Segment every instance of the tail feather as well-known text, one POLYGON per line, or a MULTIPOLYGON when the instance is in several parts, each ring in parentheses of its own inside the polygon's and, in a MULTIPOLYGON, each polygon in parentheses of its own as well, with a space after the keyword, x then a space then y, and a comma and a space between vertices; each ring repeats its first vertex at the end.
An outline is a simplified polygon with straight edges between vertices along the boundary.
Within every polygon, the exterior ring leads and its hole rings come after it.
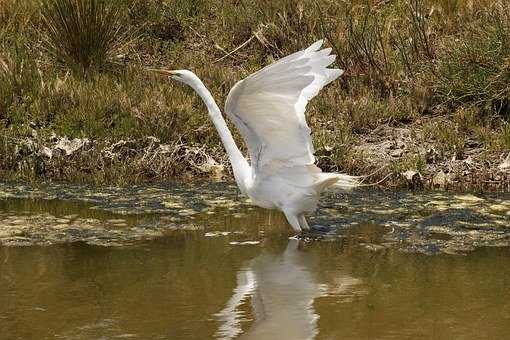
POLYGON ((356 187, 360 185, 360 181, 359 181, 358 177, 344 174, 337 174, 337 180, 333 185, 333 187, 339 189, 347 191, 349 191, 356 187))
POLYGON ((349 191, 356 187, 360 185, 359 177, 352 176, 344 174, 330 173, 319 173, 320 179, 316 184, 316 188, 320 191, 323 191, 329 188, 333 188, 346 191, 349 191))

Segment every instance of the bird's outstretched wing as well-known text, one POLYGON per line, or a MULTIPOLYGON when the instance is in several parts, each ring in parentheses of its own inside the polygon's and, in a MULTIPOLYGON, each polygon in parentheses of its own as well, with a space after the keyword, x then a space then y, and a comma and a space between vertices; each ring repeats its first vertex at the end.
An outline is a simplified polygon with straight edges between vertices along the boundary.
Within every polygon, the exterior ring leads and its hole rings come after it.
POLYGON ((231 90, 226 101, 225 112, 238 128, 248 147, 252 166, 255 173, 268 168, 278 170, 282 167, 292 167, 313 164, 315 160, 313 147, 309 129, 305 117, 306 104, 326 85, 341 75, 343 71, 339 69, 330 69, 326 68, 336 59, 329 48, 320 50, 323 40, 316 42, 306 49, 295 53, 283 58, 240 81, 231 90))

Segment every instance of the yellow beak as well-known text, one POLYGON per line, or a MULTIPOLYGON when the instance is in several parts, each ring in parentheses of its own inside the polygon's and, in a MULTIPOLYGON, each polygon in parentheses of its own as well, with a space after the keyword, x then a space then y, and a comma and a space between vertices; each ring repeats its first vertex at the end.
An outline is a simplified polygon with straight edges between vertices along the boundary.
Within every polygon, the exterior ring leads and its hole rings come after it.
POLYGON ((153 72, 162 76, 169 77, 175 74, 176 74, 176 72, 171 70, 159 69, 154 69, 150 68, 145 70, 148 70, 146 71, 153 72))

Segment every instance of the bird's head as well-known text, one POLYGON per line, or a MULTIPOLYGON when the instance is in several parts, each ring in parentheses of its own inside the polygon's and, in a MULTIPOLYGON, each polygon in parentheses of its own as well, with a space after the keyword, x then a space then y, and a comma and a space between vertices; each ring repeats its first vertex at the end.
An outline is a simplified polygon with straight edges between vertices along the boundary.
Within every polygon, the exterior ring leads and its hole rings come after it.
POLYGON ((160 76, 164 77, 166 79, 173 79, 185 84, 189 85, 202 98, 209 110, 213 109, 221 114, 225 119, 225 114, 218 108, 212 96, 200 79, 192 72, 188 70, 177 70, 155 69, 147 69, 147 70, 155 73, 160 76))
POLYGON ((188 70, 177 70, 155 69, 149 69, 149 71, 153 72, 161 76, 171 79, 173 79, 186 84, 193 87, 200 83, 200 79, 192 72, 188 70))

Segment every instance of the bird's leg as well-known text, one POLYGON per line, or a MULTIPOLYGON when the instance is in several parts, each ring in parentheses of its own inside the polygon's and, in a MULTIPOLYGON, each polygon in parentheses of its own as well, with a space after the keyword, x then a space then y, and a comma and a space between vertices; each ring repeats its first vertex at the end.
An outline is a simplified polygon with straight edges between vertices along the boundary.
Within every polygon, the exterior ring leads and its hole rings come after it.
POLYGON ((303 231, 308 231, 310 230, 310 226, 308 224, 306 220, 306 218, 304 214, 302 214, 298 216, 299 223, 303 231))
POLYGON ((310 227, 307 222, 304 214, 302 214, 298 216, 298 218, 299 222, 303 231, 315 233, 326 233, 332 230, 331 229, 331 228, 327 226, 317 225, 313 225, 310 227))
POLYGON ((302 231, 301 228, 298 217, 294 214, 284 210, 285 211, 283 211, 288 222, 291 225, 295 232, 299 233, 302 231))

